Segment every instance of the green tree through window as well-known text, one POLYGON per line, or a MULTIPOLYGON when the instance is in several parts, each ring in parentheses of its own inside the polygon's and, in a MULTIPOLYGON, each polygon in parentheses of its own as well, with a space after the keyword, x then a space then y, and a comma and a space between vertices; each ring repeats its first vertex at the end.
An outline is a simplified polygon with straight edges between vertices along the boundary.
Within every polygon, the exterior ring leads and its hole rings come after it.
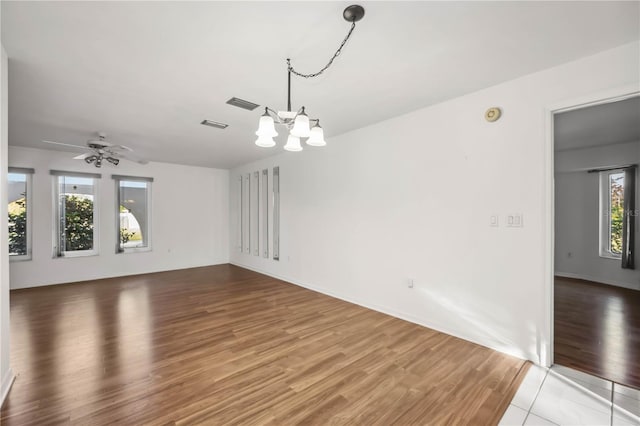
POLYGON ((624 173, 610 174, 610 248, 612 254, 622 254, 622 236, 623 228, 624 206, 624 173))
POLYGON ((26 199, 23 193, 23 197, 9 204, 8 219, 9 251, 10 255, 27 255, 27 218, 26 199))
POLYGON ((7 212, 8 216, 8 250, 11 261, 20 260, 27 260, 31 259, 31 231, 30 227, 31 217, 31 203, 30 199, 31 187, 31 177, 34 172, 33 169, 26 168, 8 167, 6 199, 8 208, 7 212))
POLYGON ((57 207, 55 212, 57 227, 57 241, 55 241, 54 251, 58 257, 72 257, 98 255, 99 238, 96 220, 98 220, 98 180, 100 175, 87 174, 74 172, 67 173, 53 170, 51 174, 55 175, 57 207))
POLYGON ((68 251, 89 250, 93 249, 93 202, 90 198, 73 195, 62 195, 65 199, 65 213, 61 225, 61 229, 64 229, 64 250, 68 251))

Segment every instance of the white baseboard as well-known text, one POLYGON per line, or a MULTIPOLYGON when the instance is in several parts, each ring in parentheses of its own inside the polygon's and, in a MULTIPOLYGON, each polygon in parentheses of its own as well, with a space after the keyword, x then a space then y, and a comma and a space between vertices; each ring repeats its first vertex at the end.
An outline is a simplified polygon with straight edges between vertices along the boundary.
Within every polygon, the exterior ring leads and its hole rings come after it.
POLYGON ((357 305, 397 318, 458 338, 514 357, 540 364, 540 360, 529 359, 523 351, 506 351, 502 348, 494 347, 489 345, 485 342, 481 342, 468 336, 463 336, 456 332, 444 328, 440 326, 435 326, 415 317, 388 307, 370 303, 364 303, 347 296, 333 292, 324 288, 311 285, 263 270, 236 262, 230 260, 230 264, 288 282, 313 291, 320 293, 357 305))
POLYGON ((11 368, 9 368, 5 374, 2 380, 1 387, 1 395, 0 406, 2 406, 15 379, 15 377, 11 368))
POLYGON ((218 260, 214 263, 186 265, 176 266, 166 270, 166 266, 135 272, 118 273, 107 275, 103 275, 80 278, 74 278, 70 281, 66 280, 62 281, 50 281, 39 282, 36 284, 25 284, 23 283, 15 284, 12 279, 10 290, 16 290, 41 287, 48 286, 70 284, 87 281, 96 281, 106 279, 127 277, 137 275, 151 274, 155 273, 176 271, 180 270, 204 267, 220 265, 230 263, 227 258, 218 260))
POLYGON ((614 280, 600 278, 583 274, 579 274, 567 272, 555 272, 555 276, 566 278, 570 278, 577 279, 599 283, 614 286, 621 287, 633 290, 640 290, 640 283, 635 285, 631 283, 614 280))

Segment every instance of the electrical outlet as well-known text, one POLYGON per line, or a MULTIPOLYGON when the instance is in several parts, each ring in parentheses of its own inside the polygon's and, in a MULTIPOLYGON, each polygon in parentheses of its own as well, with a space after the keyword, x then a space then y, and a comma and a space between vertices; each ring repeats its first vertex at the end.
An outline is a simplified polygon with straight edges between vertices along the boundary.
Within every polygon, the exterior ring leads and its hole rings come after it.
POLYGON ((496 215, 491 215, 490 218, 490 226, 493 227, 499 227, 499 217, 496 213, 496 215))

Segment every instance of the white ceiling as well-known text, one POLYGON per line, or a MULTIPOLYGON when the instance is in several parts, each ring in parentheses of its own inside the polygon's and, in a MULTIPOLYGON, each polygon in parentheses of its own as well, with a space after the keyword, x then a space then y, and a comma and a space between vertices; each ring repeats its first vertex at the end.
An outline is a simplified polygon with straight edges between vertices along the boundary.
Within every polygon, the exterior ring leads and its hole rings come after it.
POLYGON ((555 150, 559 151, 614 144, 640 141, 640 97, 637 96, 629 99, 574 110, 554 115, 554 140, 555 150))
MULTIPOLYGON (((9 56, 9 144, 53 149, 39 141, 45 139, 81 145, 96 131, 108 132, 111 142, 132 146, 138 154, 151 160, 212 167, 227 168, 281 152, 283 131, 277 148, 265 149, 253 145, 260 109, 250 112, 224 104, 234 96, 277 109, 286 109, 286 58, 291 57, 294 66, 303 72, 314 72, 327 62, 350 27, 342 18, 342 11, 350 2, 2 2, 2 42, 9 56), (198 124, 205 118, 230 124, 225 131, 198 124)), ((367 12, 340 56, 326 74, 313 80, 294 79, 292 93, 294 108, 305 105, 310 116, 320 118, 328 139, 336 135, 454 97, 639 39, 639 2, 361 2, 367 12)))

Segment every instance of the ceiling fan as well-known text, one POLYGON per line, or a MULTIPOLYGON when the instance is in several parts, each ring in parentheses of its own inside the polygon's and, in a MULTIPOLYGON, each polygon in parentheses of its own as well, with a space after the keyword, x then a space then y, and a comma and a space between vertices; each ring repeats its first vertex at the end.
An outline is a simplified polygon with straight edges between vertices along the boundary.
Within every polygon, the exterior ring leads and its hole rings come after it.
POLYGON ((121 145, 115 145, 106 141, 106 133, 98 132, 98 139, 89 139, 86 143, 86 147, 70 144, 46 140, 42 140, 43 143, 72 147, 78 149, 83 149, 91 151, 77 156, 73 159, 82 159, 88 164, 94 164, 95 167, 101 168, 104 160, 117 167, 121 159, 124 159, 146 165, 148 161, 133 154, 133 150, 127 146, 121 145))

